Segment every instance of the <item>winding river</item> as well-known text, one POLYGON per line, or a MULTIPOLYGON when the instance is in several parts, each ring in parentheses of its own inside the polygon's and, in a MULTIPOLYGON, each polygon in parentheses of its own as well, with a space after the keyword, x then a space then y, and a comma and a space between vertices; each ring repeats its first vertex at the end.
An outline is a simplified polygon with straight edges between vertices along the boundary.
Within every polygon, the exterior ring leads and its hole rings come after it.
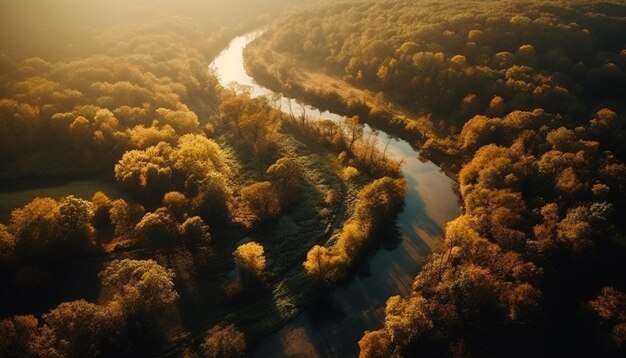
MULTIPOLYGON (((381 149, 389 139, 387 152, 403 162, 402 173, 407 180, 409 189, 405 198, 406 206, 398 218, 399 243, 393 247, 381 249, 369 259, 368 273, 353 277, 347 285, 337 287, 330 293, 333 300, 332 309, 309 308, 276 332, 268 336, 253 348, 252 355, 256 357, 272 357, 276 356, 299 357, 349 357, 358 355, 358 342, 364 331, 380 328, 382 324, 386 299, 393 295, 404 295, 410 291, 412 282, 428 254, 439 243, 446 222, 458 216, 460 211, 453 183, 434 163, 419 161, 417 152, 406 142, 392 137, 381 131, 376 131, 366 125, 365 132, 378 136, 381 149)), ((222 85, 227 86, 234 82, 251 87, 253 96, 270 95, 272 91, 257 84, 244 70, 243 48, 263 32, 257 31, 233 39, 229 45, 213 62, 210 66, 218 76, 222 85)), ((307 114, 317 117, 339 120, 341 116, 307 107, 307 114)), ((288 99, 283 99, 283 109, 287 108, 288 99)), ((293 106, 293 110, 297 116, 298 106, 293 106)))

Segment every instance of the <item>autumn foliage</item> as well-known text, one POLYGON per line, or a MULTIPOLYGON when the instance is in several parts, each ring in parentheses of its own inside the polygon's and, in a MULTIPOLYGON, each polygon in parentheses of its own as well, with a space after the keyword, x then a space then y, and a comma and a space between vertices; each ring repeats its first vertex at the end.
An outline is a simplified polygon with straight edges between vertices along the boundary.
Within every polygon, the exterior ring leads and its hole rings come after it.
POLYGON ((382 227, 384 222, 391 219, 402 207, 407 183, 402 179, 394 179, 383 177, 364 187, 359 193, 354 213, 345 224, 331 247, 315 246, 308 252, 306 260, 303 264, 306 273, 322 285, 331 284, 346 277, 353 263, 359 259, 365 247, 371 244, 378 230, 382 227))
MULTIPOLYGON (((268 84, 347 113, 370 114, 366 119, 411 141, 424 153, 457 174, 464 213, 446 226, 444 240, 415 279, 412 292, 405 297, 391 297, 387 303, 383 328, 366 333, 359 344, 363 357, 435 355, 477 356, 561 354, 564 346, 568 352, 590 354, 623 352, 621 306, 613 304, 623 291, 624 225, 618 218, 624 216, 625 152, 623 133, 626 44, 616 33, 625 33, 622 2, 505 1, 495 2, 463 1, 453 3, 394 1, 371 3, 354 1, 319 4, 284 15, 248 52, 249 67, 268 84), (587 325, 576 311, 589 303, 603 324, 587 325), (331 87, 300 82, 301 78, 318 79, 321 72, 338 78, 331 87), (571 341, 571 335, 588 336, 590 331, 609 339, 571 341)), ((353 238, 362 236, 363 226, 346 224, 334 247, 315 247, 308 255, 304 270, 317 277, 336 275, 337 251, 351 254, 359 250, 353 238)))
POLYGON ((245 336, 231 324, 226 326, 215 326, 209 330, 207 332, 201 347, 206 358, 217 358, 240 357, 244 356, 246 349, 245 336))

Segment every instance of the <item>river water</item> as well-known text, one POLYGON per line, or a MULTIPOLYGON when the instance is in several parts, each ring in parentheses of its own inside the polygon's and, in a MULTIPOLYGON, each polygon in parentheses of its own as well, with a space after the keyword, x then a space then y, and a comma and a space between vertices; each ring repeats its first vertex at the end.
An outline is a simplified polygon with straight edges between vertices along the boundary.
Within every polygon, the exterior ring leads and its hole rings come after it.
MULTIPOLYGON (((402 172, 408 183, 408 190, 405 200, 406 206, 397 221, 399 243, 388 248, 382 248, 369 259, 367 273, 356 275, 347 285, 334 288, 331 293, 332 303, 325 308, 313 307, 306 310, 279 330, 265 338, 253 348, 252 355, 258 357, 350 357, 358 355, 358 342, 364 331, 380 328, 382 324, 386 299, 393 295, 404 295, 410 291, 412 282, 428 254, 440 241, 445 223, 459 215, 460 210, 453 182, 434 163, 419 161, 417 152, 405 141, 393 138, 381 131, 375 131, 366 124, 365 132, 377 135, 381 149, 389 139, 387 153, 403 161, 402 172)), ((213 62, 210 66, 218 76, 222 85, 228 86, 234 83, 250 86, 253 96, 269 95, 273 92, 257 84, 244 70, 243 50, 246 45, 263 33, 259 30, 233 39, 228 46, 213 62)), ((307 114, 315 118, 321 117, 336 120, 342 117, 333 113, 320 111, 307 106, 307 114)), ((287 109, 289 99, 283 98, 282 103, 283 110, 287 109)), ((300 112, 299 105, 292 105, 293 111, 297 116, 300 112)))

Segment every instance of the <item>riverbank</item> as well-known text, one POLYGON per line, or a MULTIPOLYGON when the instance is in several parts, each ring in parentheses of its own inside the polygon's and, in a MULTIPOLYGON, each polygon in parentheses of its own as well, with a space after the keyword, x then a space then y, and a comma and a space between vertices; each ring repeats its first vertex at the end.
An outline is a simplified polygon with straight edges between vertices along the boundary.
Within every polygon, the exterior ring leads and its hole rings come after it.
MULTIPOLYGON (((312 305, 277 331, 256 344, 251 354, 258 357, 297 354, 305 356, 355 356, 358 352, 357 342, 365 330, 378 328, 383 320, 385 302, 389 296, 410 293, 412 283, 426 257, 439 245, 444 225, 460 214, 455 183, 442 169, 422 156, 408 142, 388 135, 384 130, 384 120, 380 118, 381 124, 375 131, 365 124, 366 135, 374 135, 379 141, 378 147, 402 162, 401 174, 406 178, 408 185, 404 209, 396 221, 387 231, 392 237, 367 255, 351 278, 331 290, 327 298, 319 305, 312 305)), ((256 37, 258 33, 249 37, 243 36, 232 41, 231 46, 236 44, 237 48, 228 48, 231 56, 227 62, 230 69, 237 67, 236 73, 218 73, 222 84, 226 85, 232 80, 248 86, 254 95, 272 96, 272 92, 256 83, 266 83, 262 78, 252 78, 245 73, 243 51, 247 44, 256 37)), ((344 115, 351 114, 338 102, 333 105, 307 95, 299 98, 309 105, 320 105, 320 110, 313 108, 305 109, 310 118, 323 118, 338 121, 344 115), (335 113, 324 110, 333 109, 335 113)), ((297 117, 304 103, 283 96, 280 102, 283 109, 290 108, 297 117)), ((375 124, 369 119, 370 111, 362 107, 363 122, 375 124)))
POLYGON ((462 165, 468 159, 461 155, 453 156, 429 146, 429 139, 433 137, 432 129, 419 124, 428 121, 435 121, 426 114, 413 113, 399 105, 380 99, 374 94, 367 90, 356 87, 340 79, 335 78, 322 72, 304 67, 292 67, 287 70, 279 69, 269 63, 264 59, 271 58, 273 63, 282 63, 288 61, 283 60, 281 55, 270 49, 262 48, 259 44, 263 37, 259 37, 244 49, 244 63, 246 71, 261 85, 274 90, 288 97, 297 98, 321 110, 336 113, 342 116, 359 116, 363 122, 392 135, 408 142, 422 160, 435 162, 446 174, 451 179, 458 182, 458 173, 462 165))

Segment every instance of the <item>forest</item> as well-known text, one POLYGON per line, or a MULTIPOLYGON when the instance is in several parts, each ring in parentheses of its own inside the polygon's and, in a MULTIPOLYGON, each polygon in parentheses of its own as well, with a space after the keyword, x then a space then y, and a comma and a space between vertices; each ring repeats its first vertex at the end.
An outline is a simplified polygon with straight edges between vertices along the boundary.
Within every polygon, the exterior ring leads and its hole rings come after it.
POLYGON ((229 357, 245 355, 250 346, 297 315, 332 283, 349 276, 355 263, 365 257, 366 247, 375 246, 375 233, 402 208, 405 184, 399 173, 399 162, 379 152, 356 116, 321 125, 304 113, 296 117, 282 113, 272 97, 253 97, 245 86, 222 86, 208 65, 233 37, 261 27, 276 13, 300 1, 234 1, 192 2, 178 6, 165 1, 58 1, 29 0, 17 3, 2 0, 0 60, 0 182, 4 192, 87 177, 116 188, 112 193, 94 189, 90 195, 35 196, 10 209, 0 226, 0 355, 4 357, 186 356, 229 357), (333 261, 332 275, 316 271, 313 263, 303 265, 314 246, 333 261))
MULTIPOLYGON (((165 1, 0 0, 0 196, 17 193, 20 202, 0 201, 0 357, 103 357, 138 356, 221 357, 258 356, 263 340, 314 310, 336 321, 337 292, 356 282, 360 285, 380 267, 369 264, 378 252, 391 252, 408 239, 398 233, 399 215, 416 212, 406 199, 418 181, 388 149, 393 137, 380 144, 380 131, 409 142, 422 162, 431 161, 455 182, 461 213, 446 224, 427 249, 407 292, 389 294, 371 314, 375 323, 350 344, 360 357, 452 356, 456 357, 599 356, 620 357, 626 355, 626 189, 626 4, 618 0, 506 0, 502 1, 366 0, 257 0, 165 1), (274 93, 258 96, 248 84, 225 84, 210 64, 234 38, 261 29, 262 33, 244 49, 245 71, 274 93), (40 188, 63 184, 71 188, 77 180, 89 180, 91 187, 59 195, 39 195, 40 188), (318 117, 309 105, 341 115, 337 119, 318 117)), ((351 356, 302 346, 306 356, 351 356)), ((287 349, 274 351, 272 356, 293 356, 287 349)))
POLYGON ((409 140, 425 158, 433 159, 457 180, 464 213, 447 224, 443 241, 416 276, 410 295, 389 297, 382 327, 365 333, 359 343, 361 357, 413 356, 623 356, 626 342, 625 280, 626 244, 624 227, 626 170, 623 128, 626 98, 626 6, 620 1, 418 1, 392 0, 324 2, 283 14, 260 39, 246 49, 247 69, 269 87, 347 115, 359 115, 367 121, 409 140))

